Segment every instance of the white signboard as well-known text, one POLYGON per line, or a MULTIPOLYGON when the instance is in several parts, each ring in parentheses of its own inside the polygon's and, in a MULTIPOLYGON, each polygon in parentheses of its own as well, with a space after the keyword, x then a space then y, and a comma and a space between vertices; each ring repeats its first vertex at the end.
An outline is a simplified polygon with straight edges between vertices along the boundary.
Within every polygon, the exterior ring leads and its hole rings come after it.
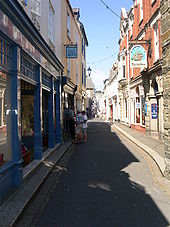
POLYGON ((139 68, 144 67, 142 68, 147 68, 147 55, 145 49, 140 45, 135 45, 131 48, 130 53, 130 67, 133 68, 131 67, 135 68, 139 68))

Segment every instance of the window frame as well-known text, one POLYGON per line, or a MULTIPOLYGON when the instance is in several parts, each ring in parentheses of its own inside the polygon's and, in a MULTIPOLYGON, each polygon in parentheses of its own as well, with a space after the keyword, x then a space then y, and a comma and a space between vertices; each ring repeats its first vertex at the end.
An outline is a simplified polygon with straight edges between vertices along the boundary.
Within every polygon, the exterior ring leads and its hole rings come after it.
POLYGON ((143 0, 140 0, 140 24, 143 20, 143 0))
POLYGON ((158 59, 159 61, 160 56, 159 49, 159 41, 160 43, 159 36, 158 21, 154 24, 153 28, 154 30, 154 56, 155 54, 154 59, 155 63, 158 59))
POLYGON ((71 20, 69 12, 67 12, 67 35, 70 39, 71 35, 71 20))
POLYGON ((49 4, 48 15, 48 36, 51 42, 54 43, 54 38, 55 40, 54 33, 55 35, 54 30, 54 21, 55 13, 54 9, 50 0, 49 0, 49 4))

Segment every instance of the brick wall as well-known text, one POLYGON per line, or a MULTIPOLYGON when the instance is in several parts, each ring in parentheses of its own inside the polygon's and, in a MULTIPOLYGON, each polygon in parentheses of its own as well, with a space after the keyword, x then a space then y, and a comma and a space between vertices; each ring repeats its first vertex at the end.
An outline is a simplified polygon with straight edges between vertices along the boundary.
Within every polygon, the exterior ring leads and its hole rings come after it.
MULTIPOLYGON (((154 64, 155 60, 154 61, 155 57, 154 38, 154 29, 152 25, 150 24, 152 24, 154 20, 154 16, 160 15, 159 14, 160 4, 160 0, 156 0, 154 4, 152 4, 152 0, 143 0, 143 19, 141 22, 140 17, 140 2, 138 5, 134 5, 134 15, 133 34, 132 39, 139 39, 141 34, 143 33, 142 38, 144 40, 150 40, 151 42, 151 56, 148 56, 148 69, 152 68, 154 64)), ((161 19, 159 19, 158 22, 158 28, 159 40, 162 40, 160 39, 161 35, 161 19)), ((159 42, 159 59, 163 58, 162 57, 162 49, 161 42, 159 42)), ((140 75, 140 69, 134 69, 134 78, 140 75)), ((144 44, 143 46, 145 49, 148 54, 149 48, 148 50, 149 46, 144 44)))

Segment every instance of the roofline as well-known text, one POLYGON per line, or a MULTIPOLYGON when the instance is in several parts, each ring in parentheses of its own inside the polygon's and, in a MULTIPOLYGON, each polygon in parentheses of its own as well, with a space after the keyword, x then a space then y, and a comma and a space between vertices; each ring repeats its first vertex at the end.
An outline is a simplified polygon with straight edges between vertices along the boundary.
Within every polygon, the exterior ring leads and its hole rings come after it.
POLYGON ((82 32, 83 36, 85 40, 86 45, 88 46, 89 45, 88 42, 86 34, 84 27, 84 26, 81 21, 79 21, 80 25, 80 28, 82 32))

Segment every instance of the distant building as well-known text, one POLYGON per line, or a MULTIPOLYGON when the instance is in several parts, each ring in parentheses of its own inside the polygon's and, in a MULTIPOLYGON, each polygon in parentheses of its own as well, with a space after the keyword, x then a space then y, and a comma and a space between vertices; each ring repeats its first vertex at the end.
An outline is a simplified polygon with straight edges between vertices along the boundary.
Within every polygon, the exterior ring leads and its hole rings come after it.
POLYGON ((94 116, 96 113, 96 105, 95 107, 96 103, 95 90, 95 86, 91 78, 88 76, 86 80, 86 92, 87 96, 86 101, 86 111, 89 118, 94 117, 94 116))
POLYGON ((118 121, 120 118, 120 107, 119 103, 118 86, 118 67, 117 63, 115 63, 110 71, 109 77, 108 79, 104 81, 104 92, 105 114, 105 118, 106 120, 110 120, 111 122, 118 121))

